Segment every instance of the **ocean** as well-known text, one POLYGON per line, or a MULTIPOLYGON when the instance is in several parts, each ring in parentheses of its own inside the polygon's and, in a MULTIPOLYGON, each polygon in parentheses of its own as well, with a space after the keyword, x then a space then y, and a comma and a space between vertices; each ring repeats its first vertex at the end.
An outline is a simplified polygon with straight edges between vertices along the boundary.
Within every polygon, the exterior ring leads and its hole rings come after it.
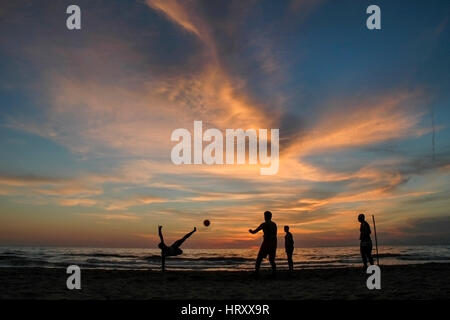
MULTIPOLYGON (((0 247, 0 267, 13 267, 24 268, 31 267, 64 268, 70 265, 77 265, 83 268, 99 269, 136 270, 160 270, 160 251, 156 249, 102 248, 50 247, 0 247)), ((253 269, 258 249, 183 249, 184 253, 180 256, 166 258, 166 266, 168 270, 241 271, 253 269)), ((295 269, 314 268, 327 268, 361 266, 361 259, 359 253, 359 246, 348 247, 296 248, 293 256, 295 269)), ((450 262, 450 246, 383 246, 379 248, 381 265, 418 264, 432 262, 450 262)), ((277 252, 277 265, 280 270, 287 269, 286 255, 280 248, 277 252)), ((270 268, 269 263, 265 259, 261 268, 270 268)))

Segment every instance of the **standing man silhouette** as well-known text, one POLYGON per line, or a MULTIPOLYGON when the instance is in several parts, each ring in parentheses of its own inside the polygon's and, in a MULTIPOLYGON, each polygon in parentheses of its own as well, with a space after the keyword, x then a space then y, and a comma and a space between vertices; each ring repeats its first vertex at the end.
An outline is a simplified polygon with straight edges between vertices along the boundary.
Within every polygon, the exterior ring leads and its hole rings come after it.
POLYGON ((290 272, 294 271, 293 270, 293 261, 292 257, 294 249, 294 242, 293 237, 291 232, 289 232, 289 226, 284 226, 285 236, 285 249, 287 257, 289 269, 290 272))
POLYGON ((260 248, 256 261, 255 266, 255 274, 258 275, 260 267, 262 261, 265 257, 269 256, 269 260, 272 267, 272 272, 274 276, 276 273, 276 267, 275 260, 277 245, 277 225, 272 220, 272 213, 269 211, 264 211, 264 217, 265 221, 257 228, 255 230, 249 229, 249 233, 255 234, 261 230, 263 230, 263 241, 260 248))
POLYGON ((370 233, 371 235, 371 230, 370 226, 365 219, 365 215, 363 214, 359 214, 358 216, 358 220, 360 223, 360 251, 364 266, 364 270, 368 269, 367 268, 367 262, 368 260, 372 266, 374 263, 373 258, 371 254, 372 248, 372 243, 370 233))

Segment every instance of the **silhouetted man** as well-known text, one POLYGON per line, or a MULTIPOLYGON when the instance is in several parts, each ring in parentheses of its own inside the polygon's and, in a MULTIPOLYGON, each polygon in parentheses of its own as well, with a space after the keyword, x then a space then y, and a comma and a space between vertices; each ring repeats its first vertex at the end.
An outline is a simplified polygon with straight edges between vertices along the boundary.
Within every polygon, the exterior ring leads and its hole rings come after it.
POLYGON ((257 228, 255 230, 249 229, 250 233, 254 234, 262 230, 264 234, 263 239, 257 258, 255 266, 255 274, 258 275, 260 267, 262 261, 265 257, 269 256, 269 260, 272 267, 273 275, 275 275, 276 269, 275 259, 277 246, 277 226, 272 220, 271 222, 272 214, 270 211, 264 211, 264 217, 265 221, 257 228))
POLYGON ((162 266, 162 270, 164 273, 165 269, 165 257, 170 256, 176 256, 182 254, 183 252, 180 248, 180 247, 184 241, 188 238, 195 232, 196 232, 196 228, 194 227, 193 231, 187 234, 182 238, 174 242, 171 246, 167 246, 164 242, 163 236, 162 233, 162 226, 158 226, 158 230, 160 239, 161 241, 158 245, 158 246, 161 250, 162 266))
POLYGON ((362 260, 363 260, 364 268, 367 269, 367 262, 368 260, 372 266, 374 263, 371 253, 372 249, 371 232, 370 226, 365 220, 365 215, 363 214, 359 214, 358 219, 360 223, 360 249, 362 260))
POLYGON ((285 236, 285 249, 287 257, 289 269, 289 271, 293 271, 293 261, 292 257, 294 249, 294 242, 293 238, 292 233, 289 232, 289 226, 284 226, 285 236))

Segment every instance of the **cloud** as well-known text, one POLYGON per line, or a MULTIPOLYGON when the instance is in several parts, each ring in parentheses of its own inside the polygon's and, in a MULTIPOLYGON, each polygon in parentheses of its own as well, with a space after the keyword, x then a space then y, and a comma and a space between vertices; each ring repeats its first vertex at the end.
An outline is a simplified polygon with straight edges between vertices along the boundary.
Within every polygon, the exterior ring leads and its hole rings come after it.
POLYGON ((0 185, 11 194, 20 194, 24 192, 39 195, 64 196, 71 195, 82 195, 86 196, 91 195, 97 195, 103 192, 99 188, 80 179, 56 177, 51 177, 30 175, 24 174, 26 175, 0 175, 0 185))
POLYGON ((25 175, 18 175, 0 174, 0 185, 19 187, 20 186, 32 185, 43 184, 51 184, 60 183, 65 181, 65 179, 32 175, 33 174, 25 175))
POLYGON ((450 225, 450 216, 432 216, 428 217, 409 219, 398 224, 397 227, 393 227, 380 234, 387 241, 397 244, 412 244, 427 245, 446 244, 450 243, 450 236, 448 232, 450 225))
POLYGON ((147 5, 154 9, 163 13, 172 21, 180 26, 187 31, 192 33, 202 39, 202 34, 196 26, 193 20, 192 16, 186 8, 192 7, 195 3, 192 1, 184 1, 183 4, 175 0, 146 0, 147 5))
POLYGON ((125 214, 121 214, 117 213, 119 214, 84 214, 87 216, 98 218, 102 220, 110 220, 129 221, 136 221, 141 220, 141 218, 133 214, 123 213, 125 214))
POLYGON ((137 196, 130 199, 124 200, 109 200, 106 205, 106 210, 110 211, 117 210, 123 210, 127 209, 131 207, 147 205, 155 203, 163 203, 167 201, 167 199, 160 197, 152 196, 146 195, 148 196, 137 196))
POLYGON ((287 152, 294 152, 301 155, 332 151, 338 149, 359 147, 401 138, 421 136, 431 130, 418 127, 421 117, 426 113, 418 107, 421 101, 419 93, 398 92, 375 98, 365 97, 361 102, 351 102, 351 106, 343 106, 342 102, 332 102, 335 106, 332 111, 328 110, 315 126, 293 143, 287 152))
POLYGON ((142 238, 146 239, 150 239, 155 242, 159 240, 158 236, 154 234, 138 234, 140 233, 136 234, 136 236, 142 238))
MULTIPOLYGON (((210 126, 222 128, 243 127, 255 127, 268 128, 275 115, 273 111, 270 117, 245 93, 239 80, 226 72, 211 48, 215 46, 213 38, 202 39, 208 43, 197 67, 195 71, 178 69, 176 74, 167 72, 167 68, 161 68, 161 61, 138 51, 135 45, 125 40, 105 35, 87 36, 86 42, 72 50, 65 50, 46 39, 27 44, 25 49, 15 53, 43 69, 39 80, 32 84, 35 101, 39 102, 39 117, 32 118, 25 114, 17 114, 8 118, 8 127, 39 135, 57 142, 75 153, 103 156, 118 152, 131 156, 161 157, 168 161, 170 153, 169 144, 162 144, 161 140, 169 142, 171 132, 180 127, 191 127, 194 120, 202 120, 210 126), (130 73, 129 68, 141 68, 143 72, 130 73), (64 67, 74 64, 77 68, 64 67)), ((152 5, 165 10, 176 19, 185 27, 189 25, 180 13, 186 11, 188 6, 169 2, 152 1, 152 5)), ((207 34, 207 23, 199 22, 203 34, 207 34)), ((195 21, 202 21, 201 17, 195 17, 195 21)))
POLYGON ((76 199, 63 199, 59 201, 60 205, 65 206, 93 206, 98 202, 92 199, 88 199, 78 198, 80 199, 74 198, 76 199))

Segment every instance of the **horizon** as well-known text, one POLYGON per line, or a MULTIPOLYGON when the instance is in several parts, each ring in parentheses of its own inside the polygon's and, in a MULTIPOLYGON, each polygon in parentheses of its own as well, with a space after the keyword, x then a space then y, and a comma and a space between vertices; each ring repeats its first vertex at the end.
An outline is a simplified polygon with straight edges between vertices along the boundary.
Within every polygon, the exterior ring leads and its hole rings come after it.
POLYGON ((18 1, 0 5, 0 171, 0 246, 43 246, 101 248, 156 248, 159 241, 156 225, 163 225, 164 238, 170 243, 198 226, 198 230, 184 246, 191 249, 247 249, 259 246, 263 234, 252 235, 247 231, 262 224, 264 211, 271 210, 281 238, 283 225, 288 225, 299 248, 358 246, 359 232, 358 213, 364 213, 371 227, 374 214, 379 245, 450 245, 450 84, 448 80, 450 41, 449 1, 435 1, 434 7, 422 1, 377 1, 383 7, 382 30, 367 30, 365 10, 371 1, 301 1, 272 2, 147 0, 143 1, 76 1, 82 11, 82 30, 66 30, 66 7, 72 2, 64 0, 57 3, 18 1), (179 128, 194 131, 194 121, 202 121, 203 129, 279 130, 279 160, 276 175, 260 175, 262 164, 176 165, 171 161, 172 132, 179 128), (212 221, 208 228, 201 225, 205 219, 212 221))
MULTIPOLYGON (((47 245, 12 245, 0 245, 0 248, 64 248, 77 249, 75 248, 84 249, 137 249, 160 250, 156 247, 99 247, 77 246, 69 246, 47 245)), ((432 247, 450 246, 450 243, 446 244, 416 244, 412 245, 408 244, 379 244, 379 248, 382 247, 432 247)), ((248 250, 259 250, 259 246, 256 246, 244 248, 239 247, 233 248, 202 248, 198 247, 194 248, 187 246, 182 250, 248 250)), ((321 248, 355 248, 355 244, 347 244, 349 245, 329 246, 312 246, 296 247, 300 252, 302 248, 308 249, 321 248)), ((280 247, 276 250, 283 250, 285 249, 280 247)))

